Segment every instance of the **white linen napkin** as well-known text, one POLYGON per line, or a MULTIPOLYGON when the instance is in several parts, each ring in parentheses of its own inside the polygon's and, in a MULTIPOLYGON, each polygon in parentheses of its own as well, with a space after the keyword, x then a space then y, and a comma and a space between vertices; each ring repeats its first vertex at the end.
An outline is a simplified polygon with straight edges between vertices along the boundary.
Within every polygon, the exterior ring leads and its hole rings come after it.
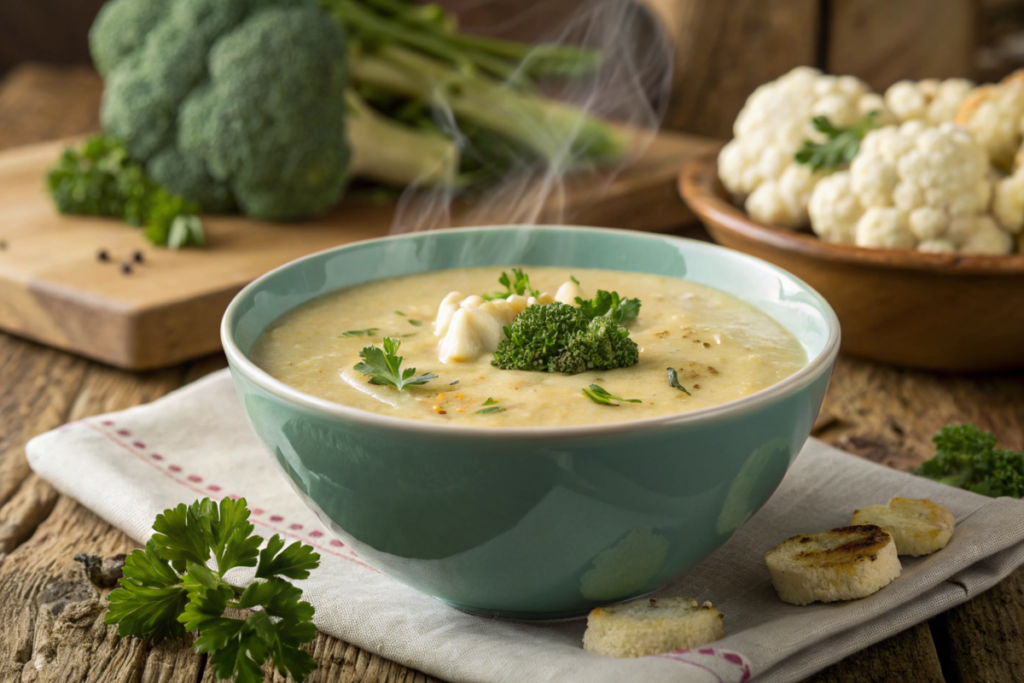
MULTIPOLYGON (((1007 499, 991 499, 884 468, 810 440, 775 495, 732 539, 703 562, 657 591, 654 596, 680 596, 711 602, 723 612, 727 637, 707 647, 636 659, 610 659, 581 650, 585 620, 538 625, 483 618, 459 612, 374 570, 330 533, 296 496, 246 423, 227 371, 221 371, 149 405, 73 423, 33 439, 26 451, 34 471, 139 542, 148 540, 155 515, 167 508, 202 497, 245 496, 261 536, 277 533, 314 545, 322 555, 322 566, 300 584, 316 611, 315 621, 320 630, 362 648, 444 679, 477 683, 655 681, 738 683, 751 679, 777 682, 798 680, 853 653, 962 602, 992 586, 1024 562, 1024 502, 1007 499), (947 549, 923 558, 901 558, 904 575, 879 592, 859 601, 798 607, 782 603, 775 593, 763 561, 765 551, 792 535, 848 525, 853 509, 887 501, 893 496, 927 497, 948 507, 956 517, 957 529, 947 549)), ((253 570, 235 570, 231 580, 248 581, 253 570)))

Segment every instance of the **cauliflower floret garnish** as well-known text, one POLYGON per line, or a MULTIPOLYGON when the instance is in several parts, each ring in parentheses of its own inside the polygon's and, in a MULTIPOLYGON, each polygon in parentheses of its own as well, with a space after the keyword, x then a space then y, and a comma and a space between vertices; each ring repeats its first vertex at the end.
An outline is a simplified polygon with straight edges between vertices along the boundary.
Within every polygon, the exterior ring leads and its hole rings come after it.
POLYGON ((920 120, 932 125, 953 121, 960 106, 975 88, 975 84, 970 80, 958 78, 953 78, 942 81, 935 79, 925 79, 917 82, 906 80, 895 83, 885 93, 884 100, 888 109, 899 121, 920 120))
POLYGON ((978 87, 963 101, 956 114, 955 121, 974 136, 986 151, 995 166, 1006 172, 1012 171, 1014 156, 1020 147, 1024 133, 1024 71, 1017 71, 999 83, 978 87))
POLYGON ((848 174, 838 173, 816 187, 810 203, 813 228, 822 238, 832 241, 852 240, 857 246, 902 249, 916 248, 922 251, 937 252, 954 250, 966 253, 1007 253, 1012 247, 1012 239, 987 213, 992 197, 992 183, 986 151, 967 132, 950 123, 934 127, 913 119, 898 127, 892 126, 871 131, 865 137, 848 174))
POLYGON ((745 210, 753 219, 789 228, 803 227, 808 221, 807 206, 815 185, 826 173, 816 173, 795 161, 794 156, 806 140, 823 141, 824 135, 813 128, 812 118, 825 115, 835 126, 850 126, 863 119, 865 107, 878 106, 877 98, 865 99, 870 93, 868 86, 857 78, 829 76, 809 67, 798 67, 776 80, 762 85, 749 97, 734 124, 734 138, 722 150, 718 159, 719 175, 724 186, 736 199, 745 201, 745 210))
MULTIPOLYGON (((528 297, 514 294, 507 297, 487 300, 477 295, 466 296, 454 290, 441 300, 434 324, 434 334, 439 337, 439 358, 442 363, 470 361, 495 351, 504 335, 504 327, 511 324, 528 306, 554 303, 556 298, 547 293, 528 297)), ((579 286, 568 281, 559 288, 559 293, 574 291, 579 293, 579 286)))

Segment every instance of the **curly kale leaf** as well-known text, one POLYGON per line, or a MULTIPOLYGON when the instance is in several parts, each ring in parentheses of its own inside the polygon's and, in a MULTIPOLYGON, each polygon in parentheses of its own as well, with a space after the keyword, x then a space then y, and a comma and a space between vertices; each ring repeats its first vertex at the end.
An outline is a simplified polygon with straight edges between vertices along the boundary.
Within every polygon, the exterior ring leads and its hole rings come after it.
POLYGON ((992 433, 982 431, 972 424, 948 425, 935 435, 936 455, 915 469, 914 473, 948 485, 957 487, 988 496, 1024 497, 1024 453, 996 447, 996 438, 992 433))

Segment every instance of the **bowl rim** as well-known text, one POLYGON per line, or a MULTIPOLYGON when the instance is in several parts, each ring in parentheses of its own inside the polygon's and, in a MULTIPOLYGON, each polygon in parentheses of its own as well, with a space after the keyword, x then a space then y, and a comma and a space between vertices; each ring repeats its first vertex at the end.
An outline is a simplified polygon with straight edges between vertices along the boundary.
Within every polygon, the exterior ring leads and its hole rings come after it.
POLYGON ((731 232, 751 241, 758 242, 782 251, 792 252, 805 257, 860 266, 930 272, 954 275, 1024 275, 1024 254, 990 255, 951 253, 927 253, 909 249, 868 248, 825 242, 811 234, 778 228, 756 221, 730 201, 717 176, 717 152, 704 155, 690 161, 683 167, 678 178, 678 192, 703 223, 731 232))
POLYGON ((221 322, 221 342, 232 372, 237 372, 261 389, 285 401, 317 414, 346 419, 389 430, 455 437, 499 437, 505 439, 535 439, 550 440, 625 433, 696 423, 714 422, 742 415, 800 391, 832 368, 839 352, 841 333, 838 317, 823 296, 798 277, 766 261, 719 245, 681 237, 610 228, 556 225, 499 225, 453 228, 388 236, 336 246, 304 256, 274 268, 245 286, 228 305, 221 322), (815 298, 822 310, 829 329, 829 336, 821 351, 794 374, 760 391, 724 403, 679 413, 619 422, 561 426, 509 427, 480 427, 439 424, 379 414, 320 398, 291 387, 260 368, 239 349, 233 338, 231 327, 237 309, 248 294, 280 272, 328 253, 371 244, 405 239, 435 233, 474 232, 505 229, 614 233, 642 239, 664 242, 680 241, 727 253, 728 257, 748 261, 788 279, 815 298))

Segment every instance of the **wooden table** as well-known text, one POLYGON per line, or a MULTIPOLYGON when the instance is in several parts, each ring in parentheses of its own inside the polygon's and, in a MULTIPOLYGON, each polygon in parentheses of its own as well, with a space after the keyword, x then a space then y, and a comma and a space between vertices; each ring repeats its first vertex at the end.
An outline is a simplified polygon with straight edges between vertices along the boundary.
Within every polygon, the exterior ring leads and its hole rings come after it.
MULTIPOLYGON (((24 444, 32 437, 65 422, 150 401, 225 365, 220 355, 159 372, 132 375, 0 333, 0 683, 23 681, 150 681, 159 683, 214 681, 203 657, 192 652, 187 641, 166 642, 155 646, 133 639, 118 639, 114 628, 102 625, 103 600, 73 556, 82 552, 106 556, 128 551, 137 544, 70 498, 60 495, 30 471, 24 456, 24 444)), ((818 437, 865 457, 899 469, 908 469, 931 455, 931 434, 948 422, 969 421, 996 432, 1005 447, 1024 448, 1024 375, 957 377, 906 371, 843 356, 838 364, 819 424, 818 437)), ((1024 569, 974 600, 850 657, 811 678, 815 681, 954 681, 998 683, 1024 680, 1024 569)), ((16 69, 0 85, 0 148, 88 131, 97 128, 98 82, 89 70, 16 69)), ((437 680, 321 634, 311 646, 318 666, 311 681, 412 683, 437 680)), ((699 235, 693 226, 681 230, 699 235)))

